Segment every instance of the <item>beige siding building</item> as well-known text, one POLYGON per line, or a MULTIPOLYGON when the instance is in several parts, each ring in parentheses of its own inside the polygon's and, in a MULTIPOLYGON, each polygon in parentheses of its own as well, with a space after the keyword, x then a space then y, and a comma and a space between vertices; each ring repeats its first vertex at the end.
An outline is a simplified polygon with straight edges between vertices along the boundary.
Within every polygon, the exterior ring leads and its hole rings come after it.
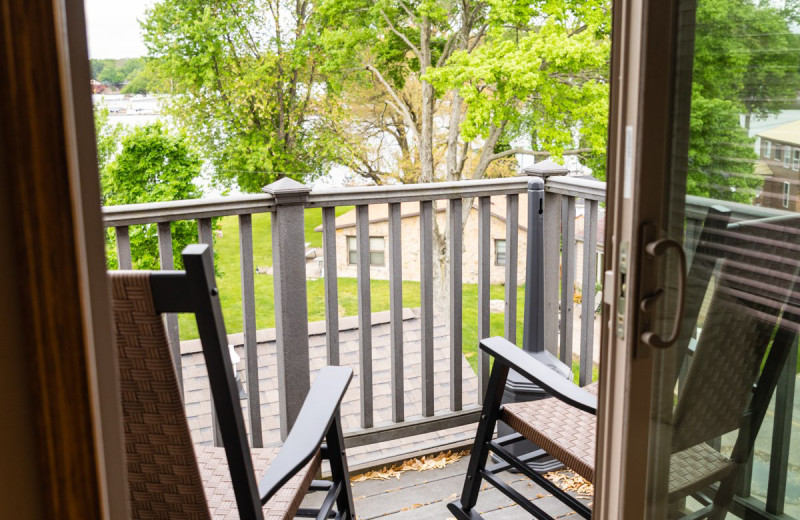
POLYGON ((756 202, 763 207, 793 211, 800 211, 800 121, 794 121, 760 133, 759 160, 756 166, 756 173, 760 174, 765 177, 763 189, 756 202))
MULTIPOLYGON (((420 233, 419 202, 401 203, 402 261, 403 280, 420 281, 420 233)), ((506 249, 506 196, 491 197, 490 222, 490 278, 492 284, 503 284, 505 279, 506 249)), ((388 256, 388 206, 384 203, 369 206, 371 279, 389 279, 388 256)), ((356 277, 356 211, 352 210, 336 218, 336 261, 339 277, 356 277)), ((475 200, 464 231, 463 264, 463 283, 478 283, 478 219, 477 202, 475 200)), ((519 223, 517 231, 519 243, 517 269, 518 283, 524 282, 527 241, 527 194, 520 194, 519 199, 519 223)), ((445 202, 437 201, 436 219, 440 229, 444 229, 446 221, 445 202)), ((320 225, 315 231, 322 231, 320 225)))

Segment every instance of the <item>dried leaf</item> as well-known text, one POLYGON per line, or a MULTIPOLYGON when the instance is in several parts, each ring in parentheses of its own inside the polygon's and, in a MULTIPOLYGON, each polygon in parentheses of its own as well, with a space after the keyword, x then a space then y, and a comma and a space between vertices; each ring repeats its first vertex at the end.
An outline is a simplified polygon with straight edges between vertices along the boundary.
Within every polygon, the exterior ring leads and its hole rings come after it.
POLYGON ((580 499, 584 499, 588 500, 592 498, 594 494, 594 489, 592 484, 581 476, 576 474, 569 470, 563 470, 545 474, 544 476, 551 481, 561 489, 565 491, 570 491, 576 493, 580 499))
POLYGON ((351 477, 351 482, 360 482, 370 480, 387 480, 393 478, 399 479, 402 473, 408 471, 424 471, 443 468, 451 464, 456 462, 469 453, 466 449, 465 451, 455 452, 449 451, 440 453, 435 456, 407 460, 396 464, 391 467, 385 467, 379 470, 370 471, 357 475, 351 477))

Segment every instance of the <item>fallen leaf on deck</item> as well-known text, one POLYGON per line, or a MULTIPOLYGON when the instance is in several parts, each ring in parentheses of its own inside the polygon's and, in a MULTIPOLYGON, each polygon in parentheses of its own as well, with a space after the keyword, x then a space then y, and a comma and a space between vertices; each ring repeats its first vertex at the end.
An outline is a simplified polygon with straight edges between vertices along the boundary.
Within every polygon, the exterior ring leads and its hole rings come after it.
POLYGON ((391 467, 385 467, 379 470, 370 471, 357 475, 351 477, 351 482, 360 482, 368 480, 388 480, 392 478, 399 478, 402 473, 408 471, 423 471, 435 469, 440 469, 458 461, 464 456, 469 454, 468 450, 457 452, 447 451, 434 456, 423 457, 404 461, 396 464, 391 467))
POLYGON ((581 476, 576 474, 569 470, 561 470, 563 471, 549 472, 543 476, 550 480, 561 489, 565 491, 571 491, 577 494, 579 499, 591 499, 594 493, 594 489, 592 484, 581 476))

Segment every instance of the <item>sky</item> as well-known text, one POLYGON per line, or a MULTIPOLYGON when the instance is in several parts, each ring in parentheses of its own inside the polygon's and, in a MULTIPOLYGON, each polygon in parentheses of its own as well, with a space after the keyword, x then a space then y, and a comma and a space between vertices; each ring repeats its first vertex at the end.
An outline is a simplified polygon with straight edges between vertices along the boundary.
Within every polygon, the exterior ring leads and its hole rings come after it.
POLYGON ((89 53, 89 57, 98 59, 138 57, 146 55, 146 49, 142 40, 138 19, 143 19, 146 8, 154 4, 156 0, 84 0, 84 5, 86 18, 89 53))

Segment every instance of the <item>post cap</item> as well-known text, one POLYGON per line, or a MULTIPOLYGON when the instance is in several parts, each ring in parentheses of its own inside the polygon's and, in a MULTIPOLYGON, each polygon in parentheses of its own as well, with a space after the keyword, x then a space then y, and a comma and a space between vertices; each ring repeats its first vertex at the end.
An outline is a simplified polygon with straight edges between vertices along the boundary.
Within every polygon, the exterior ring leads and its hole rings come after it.
POLYGON ((533 177, 528 180, 527 187, 529 191, 543 191, 545 185, 544 178, 540 177, 533 177))
POLYGON ((531 166, 527 167, 522 170, 522 175, 536 176, 545 178, 551 176, 563 176, 569 174, 569 169, 564 166, 557 163, 551 159, 547 158, 545 160, 538 162, 531 166))
POLYGON ((288 177, 284 177, 264 187, 261 191, 273 195, 278 203, 283 203, 299 202, 304 200, 310 192, 311 188, 295 180, 288 177))

